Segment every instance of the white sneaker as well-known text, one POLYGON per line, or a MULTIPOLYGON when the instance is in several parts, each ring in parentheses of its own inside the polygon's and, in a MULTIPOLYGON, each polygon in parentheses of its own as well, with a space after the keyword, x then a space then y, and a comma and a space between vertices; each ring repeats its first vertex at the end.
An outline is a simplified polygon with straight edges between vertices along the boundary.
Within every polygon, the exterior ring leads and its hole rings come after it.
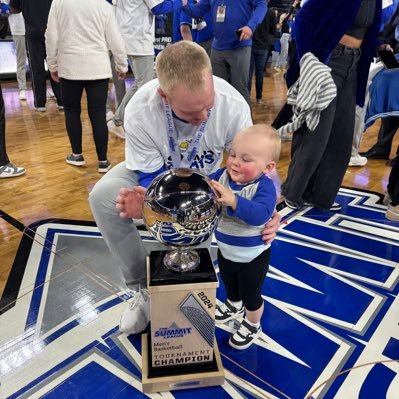
POLYGON ((24 90, 20 90, 19 94, 19 98, 20 100, 24 100, 28 99, 26 97, 26 91, 24 90))
POLYGON ((367 163, 367 158, 359 155, 358 153, 356 156, 352 156, 350 159, 349 166, 360 166, 358 167, 365 166, 367 163))
POLYGON ((39 112, 46 112, 46 107, 35 107, 35 110, 39 112))
POLYGON ((108 129, 109 131, 119 137, 123 139, 125 139, 126 135, 125 131, 123 127, 124 126, 117 126, 112 119, 107 123, 108 129))
POLYGON ((48 98, 54 98, 55 96, 52 90, 48 89, 47 90, 46 94, 48 98))
POLYGON ((8 164, 1 166, 0 167, 0 178, 10 178, 19 176, 24 174, 26 170, 22 167, 18 167, 10 162, 8 164))
POLYGON ((111 111, 106 112, 106 121, 109 122, 112 118, 113 120, 114 114, 114 112, 110 110, 111 111))
POLYGON ((146 328, 150 320, 150 297, 149 293, 147 289, 142 289, 137 291, 134 296, 127 309, 123 313, 120 319, 119 326, 119 331, 130 334, 137 334, 143 332, 146 328))

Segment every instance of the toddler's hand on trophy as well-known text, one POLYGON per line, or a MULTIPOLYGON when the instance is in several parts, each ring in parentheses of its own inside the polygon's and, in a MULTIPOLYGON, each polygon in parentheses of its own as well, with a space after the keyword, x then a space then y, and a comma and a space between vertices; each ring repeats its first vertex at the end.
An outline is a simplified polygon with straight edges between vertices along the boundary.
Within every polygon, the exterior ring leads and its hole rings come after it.
POLYGON ((264 242, 265 240, 265 244, 269 244, 275 239, 276 235, 277 232, 280 226, 281 217, 277 211, 275 210, 273 214, 271 219, 267 222, 263 231, 262 232, 262 238, 264 242))
POLYGON ((144 200, 144 196, 146 189, 140 186, 136 186, 131 189, 124 188, 120 189, 119 194, 116 199, 116 208, 120 211, 119 215, 123 218, 127 218, 142 219, 142 209, 144 200))
POLYGON ((229 206, 234 210, 236 209, 237 203, 237 199, 233 191, 225 187, 221 184, 218 182, 212 179, 211 184, 212 186, 218 195, 218 197, 217 201, 227 206, 229 206))

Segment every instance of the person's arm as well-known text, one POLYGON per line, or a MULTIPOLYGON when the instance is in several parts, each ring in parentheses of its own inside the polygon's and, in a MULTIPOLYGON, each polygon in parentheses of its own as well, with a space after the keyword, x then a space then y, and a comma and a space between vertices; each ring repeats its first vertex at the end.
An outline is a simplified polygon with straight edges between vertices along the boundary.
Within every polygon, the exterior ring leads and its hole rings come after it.
POLYGON ((46 58, 47 65, 50 72, 55 81, 59 81, 58 72, 58 63, 57 59, 58 51, 58 42, 59 38, 58 23, 57 19, 58 17, 58 1, 53 1, 50 9, 48 18, 47 27, 45 34, 46 58))
POLYGON ((108 19, 106 25, 105 37, 108 50, 110 50, 114 58, 115 68, 118 74, 118 79, 123 79, 128 70, 127 56, 125 48, 123 39, 118 28, 115 16, 114 10, 111 9, 109 13, 108 19))
POLYGON ((184 40, 193 41, 191 29, 189 25, 185 24, 181 24, 180 27, 180 32, 183 39, 184 40))
POLYGON ((160 2, 156 0, 145 0, 146 3, 149 8, 154 15, 157 15, 170 13, 178 10, 183 7, 187 4, 187 0, 165 0, 161 2, 160 2))
POLYGON ((153 172, 148 173, 139 171, 135 171, 138 177, 139 185, 143 187, 148 188, 148 187, 155 178, 166 170, 166 166, 164 164, 161 168, 153 172))
POLYGON ((251 17, 246 26, 247 26, 253 31, 251 32, 255 31, 256 27, 262 22, 266 14, 267 10, 267 5, 265 1, 263 0, 254 0, 253 3, 253 7, 254 7, 252 12, 251 17))
POLYGON ((211 5, 210 0, 202 0, 195 4, 186 4, 183 9, 183 11, 187 13, 189 15, 194 18, 200 18, 204 16, 210 9, 211 11, 211 5))

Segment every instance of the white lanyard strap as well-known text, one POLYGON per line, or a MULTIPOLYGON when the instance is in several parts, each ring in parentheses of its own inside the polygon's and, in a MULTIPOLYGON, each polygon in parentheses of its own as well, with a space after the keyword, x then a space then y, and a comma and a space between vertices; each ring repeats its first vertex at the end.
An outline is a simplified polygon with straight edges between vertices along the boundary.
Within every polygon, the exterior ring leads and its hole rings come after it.
POLYGON ((168 139, 169 148, 172 160, 172 166, 175 168, 189 168, 191 164, 198 152, 203 137, 205 133, 208 119, 210 115, 211 109, 208 110, 207 116, 207 120, 202 122, 196 132, 193 139, 189 145, 183 157, 180 152, 176 130, 174 124, 172 111, 170 105, 164 99, 163 101, 166 118, 166 124, 168 139))

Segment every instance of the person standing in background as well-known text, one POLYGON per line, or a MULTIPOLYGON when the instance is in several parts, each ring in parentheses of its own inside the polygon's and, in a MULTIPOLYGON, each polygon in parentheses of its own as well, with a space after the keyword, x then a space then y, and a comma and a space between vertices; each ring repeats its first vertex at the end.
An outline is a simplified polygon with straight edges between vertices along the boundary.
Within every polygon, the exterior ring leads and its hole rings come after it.
POLYGON ((117 26, 113 9, 111 5, 104 1, 92 0, 54 0, 50 10, 47 29, 45 34, 48 65, 52 78, 56 81, 61 82, 62 96, 65 106, 65 122, 73 153, 66 157, 66 163, 76 166, 85 166, 82 150, 82 123, 80 117, 82 92, 86 90, 89 115, 98 159, 98 173, 105 173, 111 168, 110 163, 107 158, 108 132, 105 113, 109 79, 111 75, 111 68, 109 56, 109 50, 114 55, 116 68, 120 78, 124 80, 127 69, 127 58, 123 41, 117 26))
MULTIPOLYGON (((52 0, 10 0, 10 6, 13 13, 18 13, 22 12, 25 22, 25 29, 26 47, 31 75, 32 86, 34 97, 34 106, 37 111, 42 112, 46 112, 46 95, 47 91, 46 82, 46 78, 47 74, 45 68, 46 52, 44 35, 46 30, 49 11, 51 6, 52 0)), ((57 105, 58 109, 62 110, 63 108, 59 83, 55 82, 50 75, 50 81, 52 89, 56 97, 57 105)))
MULTIPOLYGON (((19 92, 19 100, 26 100, 26 63, 27 57, 25 41, 25 24, 24 19, 22 13, 12 14, 8 18, 11 33, 16 49, 16 55, 17 77, 19 92)), ((11 0, 6 0, 7 4, 9 4, 11 0)))
POLYGON ((195 18, 202 18, 208 11, 212 11, 212 18, 214 33, 214 39, 212 43, 211 59, 213 74, 229 82, 245 99, 249 105, 251 104, 248 89, 248 80, 250 64, 252 40, 251 39, 254 31, 261 22, 266 14, 267 6, 265 0, 243 0, 239 2, 235 0, 222 0, 216 1, 206 0, 202 0, 196 4, 187 4, 183 9, 186 13, 195 18))
MULTIPOLYGON (((264 104, 262 99, 263 91, 263 86, 264 72, 269 55, 269 43, 270 41, 269 36, 274 36, 276 21, 274 11, 269 8, 263 20, 254 33, 252 43, 252 47, 248 86, 249 95, 251 91, 253 75, 255 71, 256 104, 264 104)), ((267 4, 269 4, 269 0, 267 0, 267 4)))

